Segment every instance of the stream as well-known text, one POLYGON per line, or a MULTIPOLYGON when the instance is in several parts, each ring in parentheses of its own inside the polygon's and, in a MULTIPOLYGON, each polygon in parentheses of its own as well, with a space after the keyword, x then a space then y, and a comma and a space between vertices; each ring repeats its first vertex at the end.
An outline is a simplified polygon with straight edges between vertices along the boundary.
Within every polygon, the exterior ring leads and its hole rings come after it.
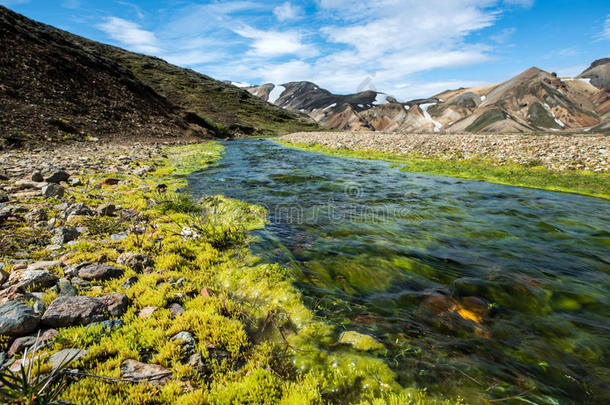
POLYGON ((487 399, 519 396, 501 403, 590 404, 610 403, 610 202, 590 197, 405 172, 388 162, 335 157, 288 148, 268 140, 242 139, 223 142, 226 148, 223 158, 209 168, 191 174, 187 191, 195 197, 218 194, 266 207, 269 221, 264 230, 256 231, 252 251, 264 261, 281 264, 293 270, 308 307, 340 329, 372 334, 389 348, 388 353, 379 353, 393 368, 401 385, 426 387, 430 393, 463 398, 470 403, 485 403, 487 399))

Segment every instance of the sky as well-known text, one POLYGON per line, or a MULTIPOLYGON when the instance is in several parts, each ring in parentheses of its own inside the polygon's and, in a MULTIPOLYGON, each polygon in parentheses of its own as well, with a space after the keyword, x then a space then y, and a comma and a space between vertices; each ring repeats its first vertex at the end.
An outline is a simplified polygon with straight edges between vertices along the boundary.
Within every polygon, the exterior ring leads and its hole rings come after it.
POLYGON ((335 93, 344 94, 370 89, 387 93, 403 101, 433 95, 447 89, 477 86, 501 82, 533 66, 565 76, 575 76, 597 59, 610 56, 610 0, 375 0, 358 2, 353 0, 270 1, 106 0, 0 0, 1 4, 28 17, 94 40, 165 59, 171 63, 190 68, 218 79, 257 84, 308 80, 335 93))

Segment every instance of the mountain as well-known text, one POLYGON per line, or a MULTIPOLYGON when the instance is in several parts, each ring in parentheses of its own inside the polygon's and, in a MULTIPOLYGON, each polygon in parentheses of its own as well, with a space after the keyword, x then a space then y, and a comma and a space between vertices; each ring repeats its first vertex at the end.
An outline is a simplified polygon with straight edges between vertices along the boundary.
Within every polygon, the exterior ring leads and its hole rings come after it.
POLYGON ((292 82, 277 86, 269 83, 264 85, 246 87, 251 93, 282 107, 306 113, 319 123, 332 128, 350 130, 369 130, 399 132, 524 132, 547 131, 567 132, 582 131, 599 131, 606 132, 609 106, 608 91, 603 87, 608 85, 610 58, 596 62, 586 71, 577 78, 560 78, 556 75, 533 67, 502 83, 482 87, 448 90, 429 98, 400 102, 384 93, 369 91, 348 95, 336 95, 310 82, 292 82))
POLYGON ((248 135, 269 134, 282 134, 295 131, 316 129, 317 125, 309 117, 271 105, 244 90, 193 71, 172 65, 160 59, 130 52, 111 46, 98 43, 34 21, 0 6, 0 144, 18 144, 23 142, 77 140, 92 138, 127 139, 178 137, 182 138, 224 136, 235 133, 248 135))

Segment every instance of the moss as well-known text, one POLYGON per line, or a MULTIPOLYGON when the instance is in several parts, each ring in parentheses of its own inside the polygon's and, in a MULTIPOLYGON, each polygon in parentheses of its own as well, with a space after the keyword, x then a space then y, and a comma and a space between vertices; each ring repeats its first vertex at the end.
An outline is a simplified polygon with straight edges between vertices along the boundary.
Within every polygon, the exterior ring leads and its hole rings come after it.
POLYGON ((506 114, 503 110, 499 109, 494 109, 487 111, 480 116, 471 124, 466 128, 466 131, 471 132, 478 132, 484 129, 494 123, 506 119, 506 114))
POLYGON ((555 120, 543 105, 538 102, 533 102, 528 111, 528 119, 530 123, 537 127, 542 128, 551 128, 562 129, 555 120))
POLYGON ((366 159, 384 160, 402 164, 401 170, 408 172, 415 172, 438 176, 447 176, 514 186, 542 189, 551 191, 576 193, 610 200, 610 174, 584 171, 554 171, 539 167, 530 167, 514 163, 500 164, 494 161, 478 158, 469 159, 451 160, 441 158, 391 154, 372 151, 356 151, 344 149, 334 149, 317 145, 284 142, 277 141, 282 144, 301 149, 330 155, 366 159))

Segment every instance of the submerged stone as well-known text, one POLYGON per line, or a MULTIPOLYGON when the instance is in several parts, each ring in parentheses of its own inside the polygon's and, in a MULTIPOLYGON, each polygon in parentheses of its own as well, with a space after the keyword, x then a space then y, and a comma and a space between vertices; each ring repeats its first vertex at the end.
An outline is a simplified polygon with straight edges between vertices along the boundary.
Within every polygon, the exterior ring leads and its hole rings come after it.
POLYGON ((338 343, 350 345, 356 349, 363 351, 382 350, 386 347, 370 335, 361 333, 354 331, 346 331, 341 334, 338 343))

